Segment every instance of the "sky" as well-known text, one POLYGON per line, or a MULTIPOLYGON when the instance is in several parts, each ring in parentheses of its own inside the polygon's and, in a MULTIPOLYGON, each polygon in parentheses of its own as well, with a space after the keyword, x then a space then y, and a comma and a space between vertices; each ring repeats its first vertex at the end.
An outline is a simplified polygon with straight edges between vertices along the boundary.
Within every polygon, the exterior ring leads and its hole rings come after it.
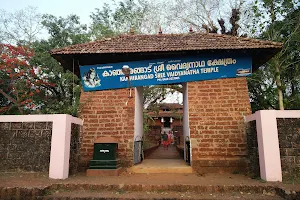
POLYGON ((81 23, 88 24, 90 23, 89 15, 97 8, 101 8, 104 3, 113 3, 113 0, 0 0, 0 9, 4 10, 7 12, 12 12, 23 9, 29 6, 36 7, 39 13, 44 14, 51 14, 57 16, 62 16, 64 17, 71 14, 75 14, 81 17, 81 23))

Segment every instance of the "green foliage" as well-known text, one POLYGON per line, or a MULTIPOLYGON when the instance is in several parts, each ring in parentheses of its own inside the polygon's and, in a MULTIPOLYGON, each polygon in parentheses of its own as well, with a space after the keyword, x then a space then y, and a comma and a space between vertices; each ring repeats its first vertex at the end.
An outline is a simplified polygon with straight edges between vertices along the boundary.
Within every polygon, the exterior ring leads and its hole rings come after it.
POLYGON ((79 16, 75 15, 69 15, 69 16, 65 18, 61 17, 58 18, 52 15, 43 15, 43 19, 42 23, 50 35, 49 39, 47 41, 52 49, 67 46, 69 45, 82 43, 90 41, 90 37, 88 33, 87 32, 87 26, 79 23, 79 16))
POLYGON ((154 122, 154 120, 147 112, 143 112, 143 129, 144 133, 148 133, 150 130, 149 124, 152 122, 154 122))
POLYGON ((35 55, 32 61, 32 65, 43 66, 43 69, 50 82, 56 83, 56 87, 48 87, 46 88, 49 94, 49 98, 44 103, 40 111, 42 113, 63 113, 70 114, 74 116, 78 116, 78 110, 80 94, 80 79, 70 71, 65 71, 62 67, 49 53, 51 49, 84 42, 89 41, 90 36, 86 31, 86 25, 81 25, 79 22, 79 17, 75 15, 71 15, 65 18, 57 18, 51 15, 43 15, 43 24, 50 35, 49 39, 47 40, 36 41, 33 45, 35 50, 35 55))
POLYGON ((291 8, 290 1, 281 1, 283 10, 279 12, 277 7, 272 8, 272 3, 277 4, 275 1, 264 1, 268 12, 273 9, 275 13, 273 19, 270 17, 268 24, 260 35, 260 38, 263 39, 281 42, 284 44, 283 49, 267 63, 256 71, 251 78, 248 79, 248 83, 249 91, 252 102, 252 108, 253 112, 260 109, 278 109, 281 103, 285 109, 300 109, 299 95, 300 91, 299 85, 300 81, 300 64, 299 52, 300 38, 300 8, 291 8), (277 20, 278 16, 285 17, 281 20, 277 20), (280 99, 279 93, 282 93, 283 99, 280 99))
POLYGON ((146 1, 124 0, 115 5, 115 9, 112 9, 108 4, 104 4, 104 5, 101 9, 97 8, 95 10, 90 16, 92 20, 92 25, 90 29, 91 34, 93 38, 98 39, 106 37, 109 37, 123 33, 129 32, 130 29, 133 29, 135 32, 140 33, 142 28, 142 24, 147 20, 146 17, 150 10, 149 8, 150 4, 146 1))
POLYGON ((254 15, 253 20, 253 28, 252 32, 254 33, 256 32, 261 33, 265 31, 267 27, 279 19, 285 18, 289 13, 293 12, 294 9, 298 6, 295 2, 294 0, 255 0, 253 4, 252 9, 254 15))
POLYGON ((277 96, 275 83, 273 79, 271 78, 271 74, 267 68, 267 66, 263 66, 257 70, 252 76, 247 78, 248 83, 249 95, 251 100, 251 104, 252 112, 254 112, 258 110, 269 109, 278 109, 277 102, 277 96))
POLYGON ((115 35, 115 31, 113 30, 111 26, 112 22, 111 17, 112 10, 110 8, 108 4, 104 4, 101 11, 99 8, 96 8, 96 10, 94 14, 93 12, 90 16, 92 20, 92 24, 91 29, 90 31, 93 38, 97 39, 114 36, 115 35))

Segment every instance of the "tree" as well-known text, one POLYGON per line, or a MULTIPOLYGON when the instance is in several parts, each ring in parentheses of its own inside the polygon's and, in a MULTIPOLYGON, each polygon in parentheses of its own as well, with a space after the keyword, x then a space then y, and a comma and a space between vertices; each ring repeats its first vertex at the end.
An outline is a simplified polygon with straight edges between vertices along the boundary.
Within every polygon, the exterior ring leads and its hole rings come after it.
POLYGON ((169 16, 170 21, 169 21, 171 25, 179 29, 180 31, 185 30, 191 25, 198 31, 202 31, 206 29, 210 29, 210 33, 211 32, 217 31, 213 17, 218 15, 218 9, 220 6, 220 1, 197 0, 188 0, 186 1, 176 0, 172 7, 171 6, 170 18, 169 16), (201 26, 205 24, 205 27, 201 26))
POLYGON ((164 19, 161 16, 163 15, 162 8, 166 8, 163 3, 155 1, 128 0, 124 0, 119 2, 112 7, 108 4, 104 4, 103 8, 96 8, 94 12, 90 16, 92 20, 92 24, 90 30, 93 39, 100 39, 105 37, 109 37, 117 35, 124 33, 128 33, 130 30, 134 30, 135 33, 153 33, 158 32, 159 26, 162 25, 164 19))
POLYGON ((7 100, 1 103, 2 105, 0 113, 11 114, 24 114, 36 109, 42 104, 41 98, 44 98, 47 94, 42 92, 42 86, 53 86, 54 84, 48 82, 46 77, 44 77, 39 67, 34 67, 30 65, 30 61, 34 53, 30 48, 23 46, 14 46, 6 44, 1 44, 0 47, 0 83, 1 87, 0 90, 0 94, 7 100))
POLYGON ((44 90, 47 90, 48 98, 44 100, 44 105, 40 108, 40 113, 48 113, 52 114, 61 113, 70 114, 76 117, 77 113, 78 105, 80 94, 80 83, 79 79, 76 75, 69 71, 65 71, 61 65, 49 54, 49 50, 52 49, 47 41, 36 41, 33 45, 35 50, 35 54, 30 62, 33 64, 40 67, 43 71, 44 75, 48 78, 48 82, 55 83, 55 85, 43 85, 44 90))
MULTIPOLYGON (((264 83, 262 82, 275 83, 274 87, 270 84, 270 88, 277 89, 277 97, 268 96, 270 98, 277 99, 278 103, 278 106, 274 105, 273 107, 283 110, 285 102, 289 102, 289 98, 293 96, 295 97, 296 87, 294 87, 300 74, 294 74, 298 71, 299 61, 299 52, 297 44, 300 33, 299 8, 294 4, 292 0, 263 0, 258 2, 258 0, 254 6, 254 12, 256 17, 262 17, 261 23, 255 22, 258 26, 254 27, 259 30, 255 32, 260 33, 259 38, 264 39, 281 42, 284 44, 283 49, 259 70, 268 70, 271 75, 268 80, 264 79, 266 77, 256 76, 256 80, 250 79, 248 80, 264 83), (294 95, 289 95, 291 89, 293 94, 294 95), (264 19, 266 15, 268 19, 264 19), (293 79, 293 83, 289 82, 293 79)), ((252 93, 251 96, 256 96, 261 94, 256 93, 252 93)), ((250 83, 250 86, 255 84, 250 83)))
POLYGON ((92 20, 92 24, 90 32, 91 32, 92 37, 94 37, 94 39, 97 39, 111 36, 115 35, 115 30, 113 30, 112 23, 111 24, 112 18, 112 10, 111 10, 109 5, 105 3, 102 9, 96 8, 96 11, 90 15, 90 17, 92 20))
POLYGON ((8 13, 3 10, 0 10, 0 43, 6 43, 15 45, 19 43, 25 45, 29 45, 36 40, 38 36, 42 29, 41 19, 42 21, 42 15, 38 13, 36 8, 32 7, 28 7, 17 11, 13 13, 8 13))
MULTIPOLYGON (((26 76, 21 76, 12 69, 8 61, 3 60, 2 64, 1 77, 6 82, 0 85, 1 92, 0 99, 0 104, 6 114, 13 113, 25 114, 28 113, 66 113, 76 115, 79 101, 80 89, 80 83, 78 78, 69 71, 65 72, 62 67, 49 53, 50 49, 86 42, 90 40, 90 36, 87 32, 87 26, 80 24, 79 17, 75 15, 71 15, 65 18, 39 14, 35 8, 30 7, 23 10, 16 11, 15 13, 8 13, 2 12, 0 19, 0 38, 1 42, 17 45, 20 51, 23 47, 29 49, 32 53, 26 57, 26 66, 18 66, 22 68, 27 67, 27 73, 25 69, 24 74, 28 75, 28 81, 32 82, 31 79, 42 81, 38 78, 46 78, 48 82, 40 82, 40 85, 34 84, 33 88, 37 88, 39 92, 38 96, 34 91, 28 92, 28 88, 23 90, 21 89, 26 76), (22 91, 27 92, 32 96, 23 96, 31 101, 30 103, 36 105, 32 108, 27 108, 28 102, 18 101, 23 99, 19 95, 22 91), (47 39, 37 40, 41 29, 46 29, 50 37, 47 39), (39 72, 41 74, 30 74, 30 69, 34 69, 35 73, 39 72), (8 88, 15 88, 10 92, 8 88)), ((4 46, 5 51, 1 52, 3 56, 9 53, 10 59, 14 59, 14 62, 23 57, 22 52, 16 54, 16 48, 13 52, 13 46, 4 46)))
POLYGON ((90 36, 87 32, 87 26, 79 23, 79 17, 75 15, 71 15, 65 18, 60 17, 58 18, 51 15, 44 15, 42 23, 44 25, 50 36, 47 40, 41 40, 33 43, 33 47, 35 50, 35 55, 31 61, 34 65, 43 66, 43 72, 47 75, 49 82, 56 83, 56 86, 45 86, 44 88, 49 95, 47 100, 39 112, 44 113, 65 113, 77 116, 80 94, 80 80, 76 75, 69 71, 65 71, 61 65, 49 54, 49 51, 54 48, 64 47, 64 46, 86 42, 90 40, 90 36))
POLYGON ((172 85, 158 85, 154 86, 144 87, 144 93, 143 100, 145 107, 154 111, 155 110, 157 109, 158 104, 159 104, 164 100, 166 99, 167 95, 172 94, 173 94, 176 92, 182 93, 183 91, 183 90, 181 85, 174 84, 172 85))
POLYGON ((251 100, 251 104, 252 112, 254 112, 258 110, 269 109, 277 109, 277 101, 278 103, 276 92, 276 84, 274 79, 272 78, 272 74, 266 65, 260 67, 256 72, 252 74, 252 76, 247 78, 249 93, 250 98, 251 100))
POLYGON ((50 36, 48 40, 46 41, 49 43, 49 47, 53 48, 57 48, 71 45, 76 44, 84 43, 90 41, 90 36, 87 32, 87 25, 83 24, 80 24, 79 17, 80 16, 74 15, 70 15, 65 18, 61 17, 58 18, 52 15, 43 15, 42 19, 42 24, 49 34, 50 36))
POLYGON ((103 9, 96 8, 96 11, 91 14, 90 16, 92 20, 91 33, 93 34, 93 38, 97 39, 105 37, 109 37, 123 33, 129 32, 130 28, 138 32, 141 26, 141 24, 144 18, 144 9, 140 5, 135 3, 135 1, 127 0, 123 1, 120 1, 113 11, 108 4, 104 4, 103 9))
POLYGON ((245 18, 244 12, 245 8, 244 9, 245 0, 239 0, 234 3, 230 0, 220 0, 216 1, 202 0, 187 0, 183 1, 179 0, 176 0, 171 9, 169 17, 170 21, 168 23, 176 29, 186 32, 187 29, 191 24, 195 30, 201 32, 217 33, 233 35, 239 35, 239 31, 240 27, 239 22, 240 18, 245 18), (231 26, 224 26, 230 22, 231 26), (228 14, 227 10, 232 11, 228 14))

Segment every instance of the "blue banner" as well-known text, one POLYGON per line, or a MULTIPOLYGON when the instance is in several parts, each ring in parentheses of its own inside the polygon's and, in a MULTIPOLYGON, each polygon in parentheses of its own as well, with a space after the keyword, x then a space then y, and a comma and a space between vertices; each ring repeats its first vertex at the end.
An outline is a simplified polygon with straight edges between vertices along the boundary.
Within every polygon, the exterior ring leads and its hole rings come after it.
POLYGON ((80 74, 84 91, 102 90, 132 87, 179 83, 204 80, 208 80, 224 78, 231 78, 251 75, 252 71, 252 61, 251 57, 239 56, 220 56, 217 55, 213 56, 198 56, 188 57, 172 58, 126 62, 106 64, 80 66, 80 74), (127 78, 123 73, 121 68, 125 66, 130 68, 129 83, 127 78))

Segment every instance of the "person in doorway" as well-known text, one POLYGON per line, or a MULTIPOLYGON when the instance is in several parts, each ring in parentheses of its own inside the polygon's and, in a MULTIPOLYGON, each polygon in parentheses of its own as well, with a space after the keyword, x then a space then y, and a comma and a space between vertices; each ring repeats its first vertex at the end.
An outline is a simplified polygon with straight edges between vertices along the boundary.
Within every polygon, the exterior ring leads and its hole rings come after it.
POLYGON ((162 141, 164 142, 162 142, 164 149, 167 149, 168 151, 168 136, 165 131, 164 133, 163 131, 162 137, 162 141))
POLYGON ((168 133, 168 144, 169 146, 172 142, 172 135, 170 130, 168 133))

